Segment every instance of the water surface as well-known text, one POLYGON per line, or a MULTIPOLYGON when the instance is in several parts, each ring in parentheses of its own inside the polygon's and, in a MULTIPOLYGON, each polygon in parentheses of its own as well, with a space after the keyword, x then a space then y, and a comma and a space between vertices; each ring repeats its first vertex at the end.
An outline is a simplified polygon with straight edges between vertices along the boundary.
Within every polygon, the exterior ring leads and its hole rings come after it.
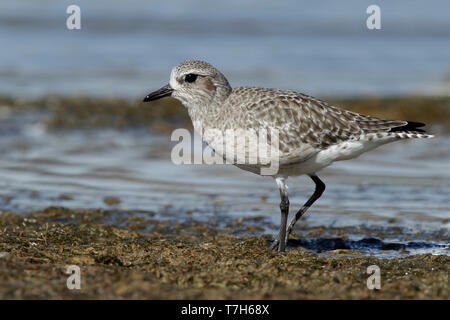
MULTIPOLYGON (((235 219, 262 216, 265 227, 279 224, 279 193, 272 178, 258 176, 229 165, 174 165, 170 159, 171 148, 175 143, 169 141, 169 135, 153 135, 142 129, 109 130, 105 129, 49 131, 43 124, 46 114, 17 113, 3 113, 0 124, 2 138, 0 142, 0 209, 26 213, 50 206, 63 206, 71 208, 97 208, 154 212, 157 219, 197 219, 205 221, 212 219, 235 219), (113 203, 104 200, 107 196, 120 200, 113 203)), ((450 165, 449 161, 450 136, 446 135, 429 140, 404 141, 384 146, 355 160, 336 163, 319 174, 327 185, 327 190, 300 223, 299 228, 325 227, 330 228, 400 228, 401 232, 390 240, 432 241, 436 235, 442 245, 442 237, 448 241, 450 202, 450 165)), ((307 177, 292 177, 288 181, 292 214, 313 192, 314 185, 307 177)), ((349 235, 353 242, 362 239, 357 231, 354 238, 349 235)), ((268 232, 277 233, 269 227, 268 232)))
POLYGON ((22 97, 38 96, 52 93, 129 96, 134 98, 166 84, 171 67, 186 59, 203 59, 217 66, 230 79, 232 86, 249 85, 286 88, 323 96, 415 94, 450 94, 450 2, 446 0, 422 1, 378 1, 381 11, 382 29, 373 31, 366 29, 366 8, 374 2, 369 0, 325 1, 270 1, 264 0, 215 2, 196 0, 159 1, 131 0, 62 1, 58 0, 0 1, 0 37, 2 45, 0 52, 0 94, 11 94, 22 97), (82 15, 81 30, 70 31, 66 27, 66 7, 72 4, 80 5, 82 15))

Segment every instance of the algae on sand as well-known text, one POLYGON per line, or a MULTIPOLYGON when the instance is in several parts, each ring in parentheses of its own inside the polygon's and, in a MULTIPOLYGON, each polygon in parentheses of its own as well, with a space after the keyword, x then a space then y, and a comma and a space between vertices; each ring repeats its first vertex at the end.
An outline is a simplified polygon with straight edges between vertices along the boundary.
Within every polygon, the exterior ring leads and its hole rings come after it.
POLYGON ((109 222, 115 216, 115 211, 71 209, 51 207, 27 216, 5 211, 0 213, 0 299, 80 298, 95 299, 115 299, 119 298, 150 299, 449 299, 448 283, 450 257, 443 255, 417 255, 400 258, 384 259, 359 254, 356 250, 337 250, 326 256, 312 253, 302 248, 295 248, 286 253, 271 252, 267 250, 268 235, 234 236, 232 227, 220 228, 197 221, 191 224, 155 220, 150 216, 136 220, 132 213, 120 215, 125 227, 119 227, 109 222), (369 290, 366 285, 368 265, 378 265, 381 270, 381 290, 369 290), (78 265, 81 270, 81 290, 69 290, 66 285, 68 265, 78 265))
MULTIPOLYGON (((178 126, 191 127, 186 110, 176 99, 166 99, 155 101, 149 106, 140 101, 120 98, 111 98, 49 95, 39 99, 16 99, 0 96, 0 106, 17 110, 49 110, 49 116, 46 124, 50 128, 82 128, 103 127, 122 128, 130 126, 142 126, 147 127, 156 132, 169 132, 178 126)), ((406 96, 404 97, 331 98, 324 98, 324 100, 344 109, 388 119, 394 119, 424 122, 428 124, 439 124, 444 125, 444 131, 448 132, 450 128, 450 97, 406 96)))

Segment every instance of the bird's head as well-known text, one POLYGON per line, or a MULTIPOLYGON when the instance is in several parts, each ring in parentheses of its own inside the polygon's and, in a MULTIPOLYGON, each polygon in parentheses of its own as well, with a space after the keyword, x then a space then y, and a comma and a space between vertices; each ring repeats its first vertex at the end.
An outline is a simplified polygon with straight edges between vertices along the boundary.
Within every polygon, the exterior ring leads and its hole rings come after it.
POLYGON ((147 95, 143 101, 146 102, 156 100, 165 97, 170 96, 177 99, 182 102, 185 107, 190 108, 199 105, 209 105, 216 102, 219 103, 226 99, 231 92, 231 88, 225 76, 214 67, 207 62, 196 60, 189 60, 181 63, 172 69, 170 76, 169 84, 147 95))

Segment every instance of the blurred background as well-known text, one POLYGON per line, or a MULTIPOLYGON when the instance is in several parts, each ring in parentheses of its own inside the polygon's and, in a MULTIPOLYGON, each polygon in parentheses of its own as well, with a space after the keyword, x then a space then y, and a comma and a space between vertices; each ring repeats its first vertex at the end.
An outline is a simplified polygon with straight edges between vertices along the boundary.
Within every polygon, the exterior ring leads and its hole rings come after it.
MULTIPOLYGON (((409 141, 388 145, 350 162, 339 163, 324 171, 323 178, 328 187, 325 195, 304 219, 302 228, 312 225, 335 226, 397 226, 413 234, 444 235, 448 238, 450 203, 450 138, 449 134, 450 114, 450 3, 446 0, 422 1, 369 1, 363 0, 329 1, 235 1, 217 2, 194 0, 159 1, 127 0, 66 1, 56 0, 18 0, 0 2, 0 200, 0 209, 26 213, 52 206, 76 208, 104 208, 118 210, 153 211, 159 219, 215 219, 219 216, 239 218, 258 215, 278 225, 278 192, 272 179, 258 177, 229 166, 185 165, 176 167, 170 160, 170 132, 177 127, 190 127, 185 110, 176 101, 165 99, 151 105, 139 103, 147 93, 167 83, 171 68, 183 60, 198 59, 209 61, 226 75, 232 86, 247 85, 290 89, 324 98, 342 107, 378 116, 427 122, 436 139, 409 141), (76 3, 81 9, 81 30, 68 30, 66 7, 76 3), (377 4, 381 9, 381 30, 367 30, 367 6, 377 4)), ((291 203, 294 211, 312 192, 313 186, 308 179, 300 177, 290 181, 291 203)))
POLYGON ((448 95, 450 83, 450 4, 447 0, 419 1, 375 1, 381 8, 381 30, 368 30, 366 26, 366 8, 375 2, 369 0, 323 1, 236 1, 213 2, 200 0, 149 1, 141 0, 99 0, 93 1, 19 0, 0 3, 0 37, 2 44, 0 55, 0 87, 2 93, 23 97, 40 96, 50 93, 105 95, 134 97, 144 94, 148 89, 159 87, 167 78, 171 67, 186 59, 200 59, 208 61, 224 72, 234 86, 252 85, 287 88, 322 95, 344 96, 365 95, 431 94, 448 95), (82 30, 67 30, 66 25, 66 8, 73 3, 81 7, 82 30))

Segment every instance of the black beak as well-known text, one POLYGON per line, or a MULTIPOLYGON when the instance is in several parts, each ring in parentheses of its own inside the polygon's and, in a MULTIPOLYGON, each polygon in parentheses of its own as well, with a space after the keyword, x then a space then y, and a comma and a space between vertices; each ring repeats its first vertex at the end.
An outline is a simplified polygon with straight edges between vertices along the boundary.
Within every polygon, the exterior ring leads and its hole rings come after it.
POLYGON ((156 91, 149 94, 144 98, 143 102, 147 102, 157 100, 164 97, 169 96, 172 94, 173 90, 170 86, 169 84, 165 86, 156 91))

